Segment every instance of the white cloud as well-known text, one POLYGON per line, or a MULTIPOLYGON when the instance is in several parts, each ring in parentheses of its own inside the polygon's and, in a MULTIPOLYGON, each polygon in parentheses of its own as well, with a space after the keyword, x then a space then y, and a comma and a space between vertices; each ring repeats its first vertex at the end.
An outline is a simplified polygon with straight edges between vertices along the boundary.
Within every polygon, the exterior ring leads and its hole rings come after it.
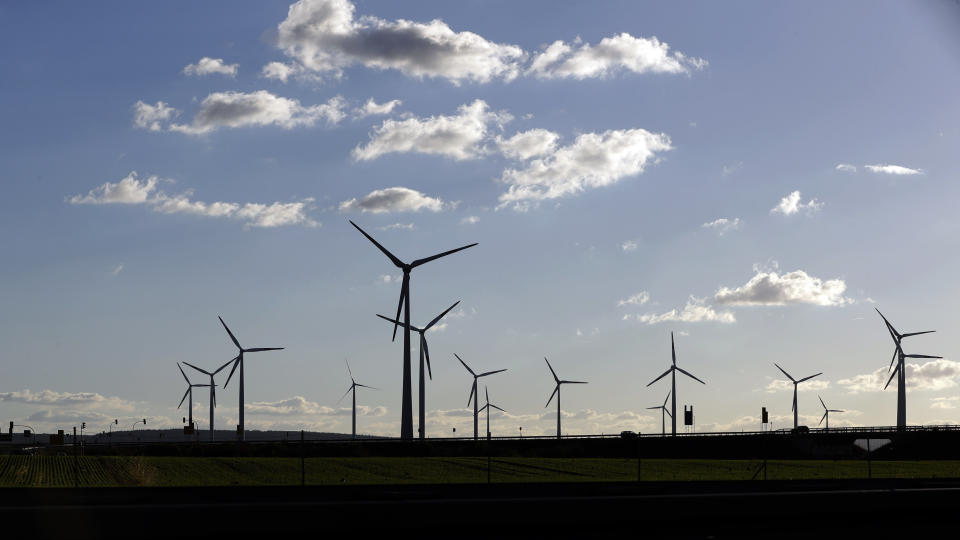
POLYGON ((701 70, 708 64, 704 59, 688 57, 679 52, 670 53, 670 46, 655 37, 649 38, 635 37, 627 33, 623 33, 610 37, 604 38, 595 46, 575 41, 572 45, 560 40, 554 42, 534 56, 527 73, 540 78, 571 78, 580 79, 609 77, 621 71, 629 71, 635 73, 688 73, 692 70, 701 70))
POLYGON ((460 220, 460 224, 465 225, 473 225, 479 223, 480 217, 471 215, 465 217, 460 220))
POLYGON ((635 305, 642 305, 647 303, 650 299, 649 293, 645 291, 642 291, 627 298, 619 300, 617 304, 618 306, 635 305))
POLYGON ((124 264, 119 264, 111 271, 111 275, 115 277, 116 276, 117 276, 122 272, 124 268, 124 264))
POLYGON ((702 228, 710 229, 716 231, 719 236, 722 236, 731 231, 738 230, 742 224, 740 218, 729 219, 727 218, 720 218, 710 222, 708 222, 701 225, 702 228))
POLYGON ((311 126, 322 120, 329 125, 335 125, 345 117, 345 100, 339 96, 335 96, 322 105, 304 106, 297 100, 277 96, 265 90, 250 93, 234 92, 219 92, 210 94, 200 103, 200 107, 191 124, 170 124, 167 129, 193 135, 209 133, 221 128, 233 128, 274 125, 286 129, 303 126, 311 126))
POLYGON ((773 270, 765 271, 755 268, 756 273, 745 285, 735 288, 721 287, 716 293, 713 300, 719 304, 740 305, 765 305, 810 304, 824 306, 842 306, 854 301, 842 295, 846 289, 846 284, 842 279, 824 280, 811 276, 801 270, 780 274, 773 270))
POLYGON ((183 73, 187 75, 202 76, 212 74, 220 74, 232 77, 236 76, 238 69, 238 64, 225 64, 223 60, 218 58, 203 57, 197 63, 184 66, 183 73))
POLYGON ((142 181, 138 180, 136 171, 132 171, 128 176, 116 183, 107 182, 83 195, 76 195, 68 199, 71 204, 108 204, 112 203, 143 204, 150 206, 154 211, 165 214, 186 214, 218 218, 230 218, 242 221, 248 226, 266 228, 298 224, 308 226, 320 225, 306 214, 312 207, 313 199, 309 198, 289 203, 275 202, 271 204, 219 202, 208 203, 191 199, 192 191, 171 196, 155 190, 159 181, 155 175, 142 181))
POLYGON ((511 120, 511 116, 504 112, 491 112, 486 102, 478 99, 470 104, 461 105, 456 115, 448 116, 433 116, 425 118, 409 118, 402 120, 386 120, 370 134, 370 140, 365 146, 361 145, 353 149, 352 156, 358 160, 371 160, 388 153, 407 153, 412 152, 443 155, 459 160, 474 159, 484 152, 481 143, 487 138, 491 123, 499 126, 511 120))
POLYGON ((373 98, 369 98, 362 107, 355 109, 355 115, 359 118, 375 115, 388 115, 398 106, 402 104, 402 101, 398 99, 391 100, 381 104, 376 103, 373 98))
POLYGON ((35 412, 26 419, 33 424, 40 423, 65 424, 70 423, 78 424, 81 422, 88 422, 94 425, 88 427, 93 430, 113 421, 114 417, 95 411, 90 411, 60 410, 56 411, 47 409, 35 412))
POLYGON ((139 128, 154 131, 162 131, 167 123, 178 115, 178 111, 162 101, 158 101, 155 105, 151 105, 142 101, 138 101, 133 105, 134 119, 134 125, 139 128))
POLYGON ((956 408, 956 402, 960 400, 960 396, 953 396, 949 397, 942 397, 932 398, 930 406, 931 409, 952 409, 956 408))
POLYGON ((834 168, 838 171, 847 172, 856 172, 858 168, 854 165, 841 163, 834 168))
POLYGON ((344 68, 357 64, 374 69, 395 69, 408 76, 445 78, 455 84, 467 81, 484 83, 494 79, 512 80, 519 72, 518 62, 525 54, 520 47, 492 42, 473 32, 456 32, 438 18, 424 24, 406 20, 390 21, 371 16, 354 17, 355 6, 347 0, 301 0, 290 6, 286 19, 278 25, 277 45, 304 67, 317 73, 340 77, 344 68))
POLYGON ((390 230, 414 230, 415 227, 413 223, 400 223, 395 223, 380 227, 378 229, 383 231, 390 230))
POLYGON ((518 133, 507 139, 498 138, 497 144, 501 152, 507 157, 516 160, 526 160, 534 157, 546 155, 554 152, 560 135, 545 129, 538 128, 518 133))
POLYGON ((796 190, 781 199, 780 203, 770 210, 771 215, 779 213, 785 215, 792 215, 804 211, 809 214, 811 214, 819 210, 823 207, 824 203, 816 200, 815 198, 804 204, 801 200, 801 192, 796 190))
POLYGON ((633 240, 625 240, 620 246, 622 250, 626 252, 635 251, 638 247, 638 243, 633 240))
POLYGON ((512 203, 515 209, 524 210, 532 203, 576 194, 586 189, 611 185, 626 177, 640 174, 657 153, 671 149, 670 138, 664 134, 657 134, 641 129, 608 130, 602 133, 590 133, 579 135, 573 143, 557 150, 550 156, 530 161, 521 169, 506 169, 499 180, 509 186, 508 191, 499 197, 502 207, 512 203))
MULTIPOLYGON (((633 316, 637 321, 651 325, 666 322, 686 322, 690 323, 703 322, 717 322, 727 324, 736 323, 735 315, 729 311, 717 311, 711 306, 705 304, 705 299, 697 298, 691 295, 683 309, 679 310, 675 308, 662 314, 646 314, 633 316)), ((624 319, 629 319, 629 316, 624 316, 624 319)))
POLYGON ((451 203, 444 203, 441 199, 429 197, 418 191, 404 187, 392 187, 373 191, 360 199, 354 198, 340 203, 339 208, 340 212, 350 212, 357 211, 375 213, 404 212, 417 212, 421 210, 427 210, 433 212, 439 212, 451 203))
POLYGON ((887 164, 877 164, 875 165, 864 165, 864 168, 874 173, 897 175, 912 175, 923 174, 923 169, 914 169, 897 165, 887 164))
POLYGON ((302 73, 302 69, 300 66, 293 64, 287 64, 275 61, 264 65, 261 71, 260 76, 264 78, 278 80, 284 83, 292 76, 302 73))
MULTIPOLYGON (((830 381, 826 380, 816 379, 812 379, 799 384, 798 389, 800 392, 807 391, 819 391, 829 388, 830 381)), ((783 379, 774 379, 764 388, 765 392, 770 393, 785 391, 793 392, 793 382, 783 379)), ((808 376, 804 374, 800 378, 808 376)))
MULTIPOLYGON (((923 364, 905 363, 906 369, 906 386, 908 390, 935 391, 949 389, 957 387, 960 380, 960 362, 943 359, 934 359, 923 364)), ((851 393, 882 391, 891 375, 887 366, 883 366, 870 373, 857 375, 851 378, 838 380, 838 384, 844 386, 851 393)), ((891 390, 897 385, 895 380, 890 385, 891 390)))
POLYGON ((133 408, 134 403, 117 397, 108 397, 94 392, 59 392, 47 389, 37 392, 26 389, 22 391, 4 392, 0 393, 0 402, 4 402, 61 407, 75 407, 106 408, 124 410, 129 410, 133 408))
MULTIPOLYGON (((304 416, 309 415, 332 416, 350 416, 352 412, 352 407, 333 408, 326 406, 322 406, 315 402, 310 401, 300 396, 294 396, 288 399, 272 402, 256 402, 246 405, 246 413, 253 415, 284 416, 304 416)), ((357 406, 357 416, 383 416, 387 412, 385 407, 379 407, 357 406)))
POLYGON ((739 170, 743 167, 743 162, 741 161, 731 165, 724 165, 721 170, 721 176, 725 177, 729 176, 739 170))

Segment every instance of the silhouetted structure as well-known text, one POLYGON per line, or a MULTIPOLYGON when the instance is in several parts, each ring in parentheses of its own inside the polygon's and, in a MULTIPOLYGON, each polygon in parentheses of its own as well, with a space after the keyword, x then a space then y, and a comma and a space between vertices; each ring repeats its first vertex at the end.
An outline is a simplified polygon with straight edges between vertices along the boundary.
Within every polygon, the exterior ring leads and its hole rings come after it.
POLYGON ((792 409, 794 417, 794 429, 798 428, 798 386, 799 384, 822 374, 822 372, 797 380, 790 375, 781 367, 775 363, 774 364, 777 368, 792 381, 794 385, 794 389, 792 405, 792 409))
POLYGON ((845 411, 841 410, 832 410, 827 407, 821 397, 818 394, 818 399, 819 399, 824 409, 824 414, 820 421, 818 425, 822 424, 826 421, 825 429, 829 430, 829 412, 841 413, 845 411))
POLYGON ((670 415, 672 419, 672 414, 668 411, 666 407, 666 403, 670 396, 672 392, 668 392, 668 394, 665 398, 664 402, 661 406, 647 407, 648 410, 661 410, 662 424, 662 435, 665 435, 665 415, 670 415))
POLYGON ((231 339, 239 350, 239 354, 224 366, 232 362, 233 366, 224 385, 225 389, 239 365, 239 423, 238 428, 239 434, 239 440, 244 441, 244 353, 278 350, 282 350, 285 348, 256 348, 244 349, 225 323, 222 318, 217 316, 231 339))
POLYGON ((188 425, 192 430, 194 423, 192 413, 192 407, 193 403, 192 398, 192 389, 195 387, 206 387, 209 385, 199 384, 193 384, 185 374, 178 362, 177 366, 188 385, 188 387, 178 406, 178 410, 182 406, 183 402, 189 397, 188 412, 188 425))
POLYGON ((345 394, 338 400, 337 405, 348 393, 353 392, 352 401, 352 439, 356 438, 356 387, 362 387, 376 390, 376 388, 357 383, 352 375, 352 371, 350 369, 349 363, 345 361, 348 369, 348 373, 350 376, 352 384, 345 394))
MULTIPOLYGON (((214 422, 214 410, 216 405, 215 392, 216 385, 214 381, 214 376, 228 366, 229 364, 235 360, 231 360, 221 366, 211 373, 187 362, 183 362, 190 367, 210 377, 210 384, 205 386, 210 386, 209 423, 210 441, 214 441, 215 437, 214 422)), ((242 407, 242 397, 241 399, 241 409, 242 407)), ((243 395, 241 389, 241 396, 243 395)))
POLYGON ((671 348, 672 364, 670 368, 647 385, 647 388, 670 373, 672 386, 670 394, 671 398, 671 409, 672 435, 675 436, 676 432, 676 370, 705 385, 706 383, 688 372, 680 368, 676 364, 676 356, 673 331, 671 333, 671 348))
POLYGON ((897 419, 897 426, 899 430, 903 430, 906 426, 906 409, 905 358, 916 358, 939 359, 943 357, 917 354, 905 354, 901 346, 902 339, 913 336, 931 333, 936 331, 925 331, 900 334, 877 308, 875 308, 883 320, 889 333, 895 344, 895 349, 888 371, 892 368, 895 360, 897 365, 884 387, 884 390, 888 387, 894 376, 898 376, 897 419))
POLYGON ((553 369, 546 357, 544 358, 556 383, 556 387, 548 400, 545 407, 549 405, 555 394, 557 397, 557 439, 561 439, 561 414, 560 391, 561 384, 587 384, 587 382, 580 381, 560 380, 553 369))
POLYGON ((419 381, 419 421, 418 430, 420 439, 425 437, 425 388, 424 365, 425 359, 428 374, 432 381, 432 370, 430 365, 428 345, 424 334, 460 302, 457 301, 443 312, 431 321, 422 329, 390 318, 379 314, 377 316, 396 325, 401 325, 412 330, 417 331, 420 337, 419 348, 420 348, 419 381))
POLYGON ((485 372, 480 374, 476 374, 456 353, 453 354, 470 373, 473 377, 473 381, 470 394, 467 405, 468 407, 473 399, 474 411, 473 417, 474 435, 474 440, 478 439, 478 394, 478 387, 477 382, 479 378, 505 371, 508 369, 503 369, 485 372))
POLYGON ((488 439, 491 437, 490 422, 490 408, 494 408, 503 412, 507 412, 499 407, 495 405, 490 403, 488 389, 485 385, 485 392, 486 402, 485 406, 479 410, 486 410, 486 436, 488 439))
MULTIPOLYGON (((410 306, 409 291, 410 273, 414 268, 431 261, 477 245, 476 243, 444 252, 426 258, 414 260, 411 264, 406 263, 397 258, 351 220, 350 223, 390 259, 393 264, 403 272, 401 292, 395 320, 399 321, 401 310, 403 310, 405 327, 404 328, 403 369, 401 420, 401 439, 413 439, 413 434, 410 352, 410 306)), ((394 324, 393 339, 395 339, 398 324, 394 324)))

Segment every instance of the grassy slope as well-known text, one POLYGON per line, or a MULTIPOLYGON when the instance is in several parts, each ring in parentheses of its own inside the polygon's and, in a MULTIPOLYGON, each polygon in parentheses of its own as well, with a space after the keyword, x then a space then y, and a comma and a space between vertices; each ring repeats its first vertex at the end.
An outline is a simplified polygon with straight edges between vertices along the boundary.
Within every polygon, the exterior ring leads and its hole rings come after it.
MULTIPOLYGON (((190 458, 168 457, 86 457, 79 460, 79 484, 85 486, 121 486, 138 485, 171 486, 229 485, 296 485, 300 483, 300 460, 296 458, 190 458)), ((306 479, 308 484, 375 484, 487 482, 487 458, 476 458, 310 458, 306 460, 306 479)), ((615 481, 636 481, 638 463, 632 459, 495 458, 491 460, 491 481, 496 482, 615 481)), ((642 480, 749 480, 761 463, 753 460, 681 460, 650 459, 642 461, 642 480)), ((74 486, 74 459, 68 456, 0 456, 0 487, 28 486, 57 487, 74 486)), ((766 477, 770 479, 866 478, 868 465, 862 461, 788 461, 770 460, 766 477)), ((890 462, 876 461, 872 465, 874 478, 960 477, 960 461, 890 462)))

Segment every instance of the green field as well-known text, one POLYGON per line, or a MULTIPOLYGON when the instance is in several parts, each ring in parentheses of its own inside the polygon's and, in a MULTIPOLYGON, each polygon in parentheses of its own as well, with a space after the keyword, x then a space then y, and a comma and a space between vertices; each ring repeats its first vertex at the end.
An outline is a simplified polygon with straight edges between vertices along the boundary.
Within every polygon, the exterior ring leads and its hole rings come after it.
MULTIPOLYGON (((81 457, 77 462, 76 482, 82 486, 108 487, 113 486, 299 485, 301 481, 300 458, 162 457, 105 457, 81 457)), ((474 458, 306 458, 305 463, 306 483, 312 485, 367 484, 458 483, 488 482, 488 460, 484 457, 474 458)), ((637 481, 637 461, 632 459, 587 458, 495 458, 490 460, 490 482, 637 481)), ((761 463, 755 460, 644 459, 639 472, 643 481, 750 480, 761 463)), ((75 483, 75 462, 70 456, 0 456, 0 487, 69 487, 75 483)), ((767 472, 768 480, 866 478, 869 470, 866 461, 796 460, 769 460, 767 472)), ((873 478, 960 478, 960 461, 873 461, 872 469, 873 478)))

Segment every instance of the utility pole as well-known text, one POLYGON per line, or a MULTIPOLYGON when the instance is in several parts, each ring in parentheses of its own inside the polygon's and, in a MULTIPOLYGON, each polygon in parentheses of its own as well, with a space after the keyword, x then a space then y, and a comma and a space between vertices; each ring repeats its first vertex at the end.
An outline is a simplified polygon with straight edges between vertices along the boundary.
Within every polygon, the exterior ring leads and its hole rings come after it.
POLYGON ((73 428, 74 464, 74 488, 79 487, 78 474, 78 461, 77 438, 77 429, 75 425, 73 428))
POLYGON ((300 430, 300 446, 301 454, 300 458, 301 470, 301 487, 305 486, 305 457, 304 430, 300 430))

